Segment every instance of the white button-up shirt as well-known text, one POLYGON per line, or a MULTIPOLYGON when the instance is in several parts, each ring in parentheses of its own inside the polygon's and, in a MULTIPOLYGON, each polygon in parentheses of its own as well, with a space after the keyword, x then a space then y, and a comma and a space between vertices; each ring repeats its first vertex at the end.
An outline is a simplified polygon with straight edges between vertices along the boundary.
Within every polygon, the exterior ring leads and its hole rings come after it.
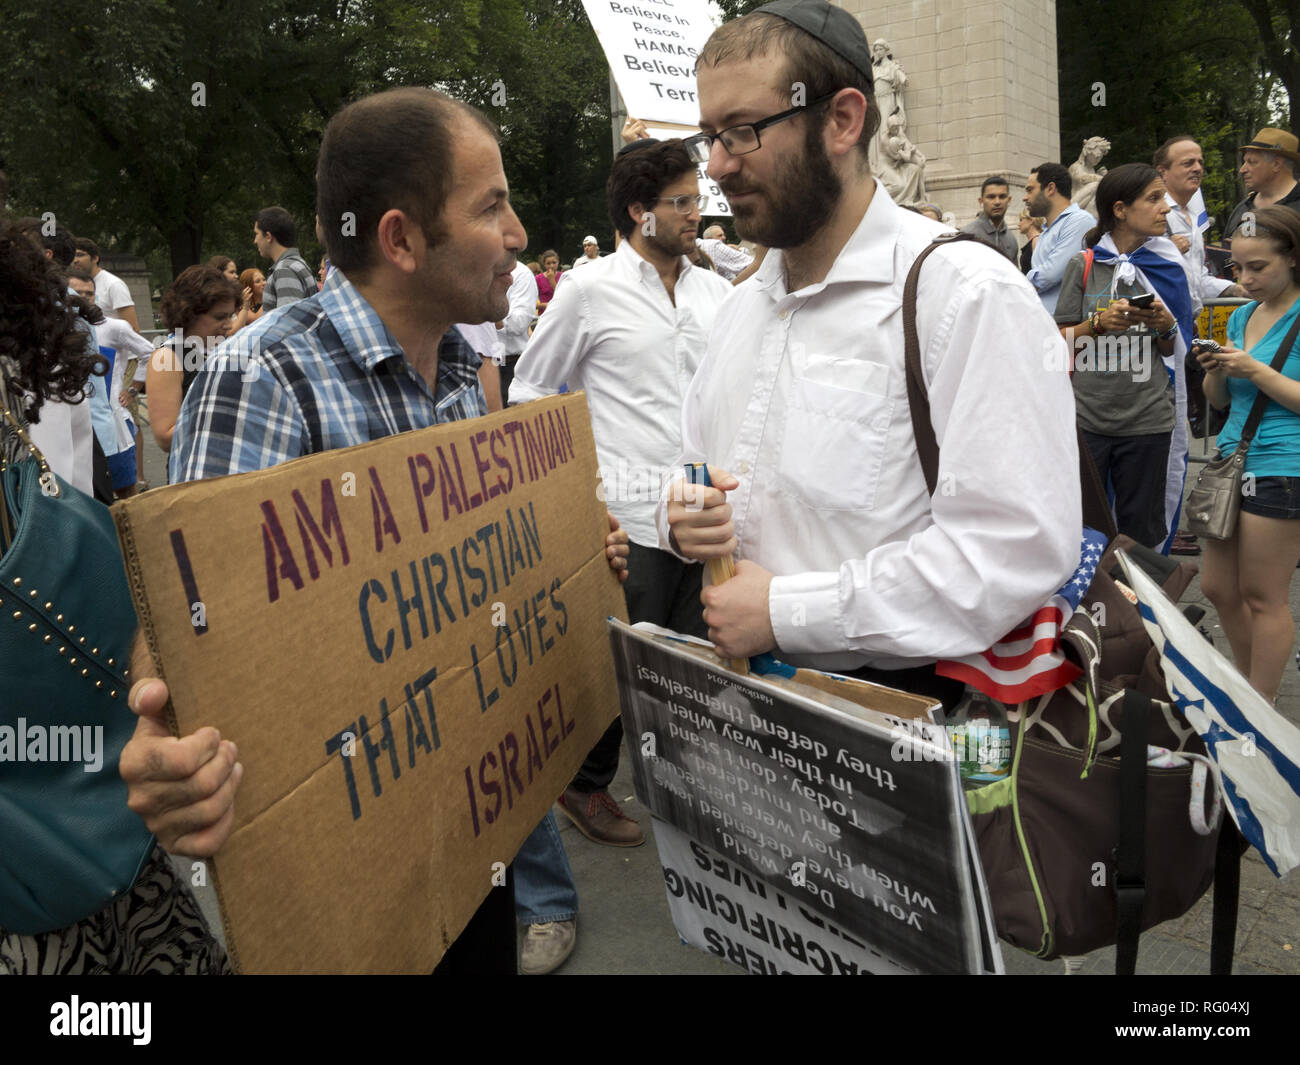
POLYGON ((1180 206, 1170 193, 1166 192, 1165 199, 1171 209, 1167 217, 1167 227, 1171 236, 1180 235, 1189 239, 1189 249, 1181 256, 1188 279, 1194 314, 1198 314, 1202 308, 1204 300, 1218 297, 1235 283, 1230 280, 1212 277, 1205 266, 1205 252, 1203 232, 1187 208, 1180 206))
POLYGON ((586 390, 607 504, 633 542, 649 547, 658 547, 655 510, 663 479, 683 448, 680 434, 682 398, 704 356, 711 326, 732 286, 712 272, 692 266, 683 256, 671 301, 656 269, 625 240, 615 253, 592 262, 586 270, 568 272, 569 280, 559 286, 518 364, 510 390, 510 405, 556 393, 561 386, 586 390))
MULTIPOLYGON (((718 316, 705 361, 684 398, 682 459, 715 463, 737 476, 741 486, 729 494, 741 557, 773 571, 768 612, 782 658, 818 668, 902 667, 984 651, 1039 607, 1067 580, 1078 564, 1081 518, 1074 399, 1065 366, 1065 344, 1031 287, 1004 255, 969 241, 935 252, 922 267, 917 316, 923 368, 941 453, 937 492, 929 498, 914 442, 906 393, 901 303, 905 276, 919 251, 946 228, 896 206, 878 182, 869 209, 823 281, 788 294, 782 252, 773 249, 754 276, 737 288, 718 316)), ((662 547, 669 548, 665 488, 657 516, 662 547)))
POLYGON ((528 330, 535 316, 538 291, 534 275, 525 263, 517 262, 512 274, 512 279, 507 294, 509 308, 501 329, 497 331, 504 357, 519 355, 527 344, 529 337, 528 330))
POLYGON ((696 243, 712 260, 717 273, 726 280, 732 281, 752 263, 753 255, 741 248, 734 248, 717 238, 699 238, 696 243))

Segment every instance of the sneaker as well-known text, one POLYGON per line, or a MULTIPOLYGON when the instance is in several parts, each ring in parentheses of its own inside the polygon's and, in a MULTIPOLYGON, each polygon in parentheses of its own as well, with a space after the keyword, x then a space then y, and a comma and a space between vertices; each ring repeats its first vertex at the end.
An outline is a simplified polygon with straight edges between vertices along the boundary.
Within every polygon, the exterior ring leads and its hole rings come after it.
POLYGON ((645 841, 645 837, 637 822, 624 814, 618 804, 606 791, 582 792, 570 786, 558 800, 559 808, 574 824, 583 835, 597 843, 626 847, 641 846, 645 841))
POLYGON ((526 975, 542 975, 550 973, 562 965, 573 951, 576 941, 576 919, 558 922, 545 922, 528 925, 523 944, 520 963, 520 973, 526 975))

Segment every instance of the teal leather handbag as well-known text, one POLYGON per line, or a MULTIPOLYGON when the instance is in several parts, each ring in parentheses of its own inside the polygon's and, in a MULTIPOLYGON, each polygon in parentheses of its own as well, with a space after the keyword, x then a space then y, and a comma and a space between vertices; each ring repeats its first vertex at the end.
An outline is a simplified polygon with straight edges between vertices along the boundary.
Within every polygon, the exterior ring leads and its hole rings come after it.
POLYGON ((133 885, 153 847, 153 838, 139 817, 127 808, 127 789, 117 770, 121 750, 133 734, 136 718, 127 705, 129 651, 137 622, 109 509, 56 477, 0 395, 0 433, 14 432, 32 456, 5 466, 0 446, 0 931, 31 935, 63 928, 95 913, 133 885))

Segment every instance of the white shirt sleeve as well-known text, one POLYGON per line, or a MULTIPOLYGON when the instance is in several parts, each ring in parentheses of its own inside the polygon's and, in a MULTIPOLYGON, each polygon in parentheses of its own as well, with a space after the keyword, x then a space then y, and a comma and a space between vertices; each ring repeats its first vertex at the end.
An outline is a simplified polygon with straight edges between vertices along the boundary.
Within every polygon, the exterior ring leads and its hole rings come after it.
MULTIPOLYGON (((1081 513, 1074 397, 1067 374, 1047 369, 1046 358, 1063 342, 1029 290, 1002 286, 992 289, 942 278, 937 255, 928 261, 918 296, 921 335, 934 427, 940 446, 939 484, 931 502, 933 523, 903 540, 882 544, 828 572, 811 572, 773 578, 768 609, 779 648, 788 654, 847 650, 912 658, 956 657, 984 651, 1037 609, 1078 567, 1081 513), (998 411, 1015 411, 1015 418, 995 417, 998 411)), ((892 461, 918 461, 911 447, 894 453, 892 461)))
POLYGON ((556 394, 562 385, 571 384, 575 374, 586 354, 591 337, 591 324, 585 289, 580 279, 557 288, 519 360, 509 391, 510 405, 556 394))
POLYGON ((715 238, 703 238, 696 241, 713 260, 714 264, 733 278, 749 266, 753 259, 752 255, 742 249, 732 248, 724 242, 715 238))
POLYGON ((523 270, 516 270, 507 293, 509 310, 498 333, 507 354, 518 354, 529 340, 527 331, 536 313, 537 289, 534 276, 526 266, 523 270))
POLYGON ((1217 298, 1224 292, 1235 284, 1232 280, 1215 277, 1209 274, 1208 263, 1203 269, 1200 290, 1203 299, 1217 298))

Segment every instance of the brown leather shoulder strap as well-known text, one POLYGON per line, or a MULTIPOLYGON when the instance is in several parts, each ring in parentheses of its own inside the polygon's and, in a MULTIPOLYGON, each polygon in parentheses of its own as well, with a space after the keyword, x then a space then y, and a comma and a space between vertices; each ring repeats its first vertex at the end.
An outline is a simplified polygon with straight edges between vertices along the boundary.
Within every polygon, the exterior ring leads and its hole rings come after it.
POLYGON ((916 446, 929 493, 933 495, 937 487, 939 459, 939 449, 931 420, 928 392, 923 375, 916 318, 917 292, 921 267, 926 258, 938 248, 960 241, 984 242, 972 234, 957 233, 951 236, 938 238, 919 253, 906 278, 902 304, 907 394, 916 446))

